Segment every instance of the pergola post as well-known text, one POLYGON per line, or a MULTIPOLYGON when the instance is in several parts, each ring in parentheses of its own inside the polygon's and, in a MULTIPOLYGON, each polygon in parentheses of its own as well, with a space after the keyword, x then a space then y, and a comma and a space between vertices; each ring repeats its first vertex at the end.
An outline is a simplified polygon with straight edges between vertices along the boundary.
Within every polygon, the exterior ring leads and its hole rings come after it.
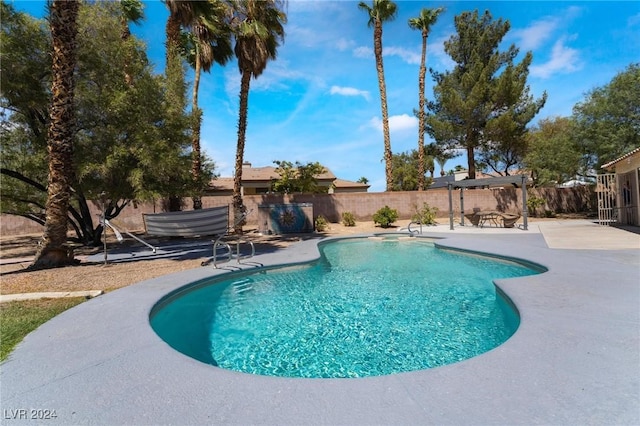
POLYGON ((526 185, 527 181, 527 177, 526 175, 522 175, 522 183, 521 181, 522 189, 522 201, 523 205, 522 207, 522 211, 524 230, 528 230, 528 219, 527 196, 527 190, 526 185))
POLYGON ((451 230, 455 229, 454 228, 453 210, 452 201, 452 183, 448 182, 448 191, 449 209, 450 229, 451 230))
POLYGON ((460 188, 460 204, 461 210, 460 215, 461 215, 460 219, 461 226, 464 226, 464 188, 460 188))

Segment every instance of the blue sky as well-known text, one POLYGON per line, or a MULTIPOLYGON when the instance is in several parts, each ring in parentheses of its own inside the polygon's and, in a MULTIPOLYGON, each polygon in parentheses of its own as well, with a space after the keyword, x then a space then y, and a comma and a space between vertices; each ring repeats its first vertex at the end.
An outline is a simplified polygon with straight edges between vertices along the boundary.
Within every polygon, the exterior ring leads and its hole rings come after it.
MULTIPOLYGON (((274 160, 318 162, 331 169, 337 177, 354 181, 366 176, 373 192, 384 191, 383 142, 379 93, 373 51, 373 30, 367 27, 368 16, 357 7, 357 1, 303 1, 289 0, 285 43, 279 48, 277 60, 269 63, 264 73, 251 83, 247 135, 244 158, 255 166, 272 166, 274 160)), ((417 121, 412 111, 418 107, 418 73, 421 44, 420 32, 408 28, 407 19, 417 16, 422 8, 442 7, 446 9, 432 29, 428 41, 427 66, 441 71, 453 69, 454 64, 443 49, 443 43, 455 33, 454 17, 464 11, 489 10, 494 18, 508 20, 512 27, 503 40, 503 49, 513 43, 520 49, 520 55, 532 50, 533 60, 528 81, 533 95, 537 98, 546 90, 548 102, 535 119, 570 115, 573 107, 591 89, 605 85, 630 63, 640 61, 640 2, 626 1, 504 1, 398 1, 398 16, 383 28, 384 62, 390 123, 392 152, 398 153, 417 148, 417 121)), ((202 148, 215 162, 220 176, 232 176, 234 172, 240 76, 235 59, 225 67, 216 66, 202 77, 199 96, 204 115, 202 134, 202 148)), ((164 68, 164 29, 168 12, 161 1, 146 1, 145 21, 132 31, 147 43, 149 57, 160 73, 164 68)), ((41 17, 45 1, 13 1, 15 7, 41 17)), ((449 170, 460 164, 466 167, 466 156, 448 161, 444 169, 449 170)), ((432 98, 432 79, 427 75, 426 97, 432 98)), ((431 142, 427 134, 425 143, 431 142)))

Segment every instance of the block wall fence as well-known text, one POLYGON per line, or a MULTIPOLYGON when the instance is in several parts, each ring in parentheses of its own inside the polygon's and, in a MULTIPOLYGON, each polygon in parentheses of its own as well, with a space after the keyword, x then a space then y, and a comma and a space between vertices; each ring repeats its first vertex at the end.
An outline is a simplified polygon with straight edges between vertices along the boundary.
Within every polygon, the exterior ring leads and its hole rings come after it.
MULTIPOLYGON (((398 211, 400 219, 408 219, 425 203, 438 209, 437 217, 448 218, 449 206, 449 197, 447 188, 438 190, 367 193, 305 194, 278 195, 274 194, 244 196, 244 202, 248 209, 254 209, 248 218, 248 227, 258 227, 258 206, 269 204, 296 203, 312 203, 314 218, 322 214, 329 222, 340 222, 342 212, 351 212, 358 221, 370 221, 375 212, 386 205, 398 211)), ((595 212, 597 208, 594 190, 588 186, 574 188, 534 188, 527 191, 528 198, 537 197, 544 199, 546 204, 539 211, 549 210, 558 213, 570 213, 595 212)), ((503 188, 499 189, 464 189, 464 209, 467 213, 475 208, 515 213, 522 212, 522 190, 514 188, 503 188)), ((161 202, 128 205, 112 222, 116 225, 131 231, 144 230, 142 214, 162 211, 161 202)), ((2 214, 0 218, 0 235, 5 236, 41 233, 43 227, 30 220, 17 216, 2 214)), ((203 196, 203 208, 231 205, 232 196, 203 196)), ((460 190, 453 190, 452 194, 453 208, 455 217, 460 217, 460 190)), ((90 208, 96 222, 101 209, 98 202, 90 202, 90 208)), ((185 210, 191 210, 191 199, 184 198, 185 210)))

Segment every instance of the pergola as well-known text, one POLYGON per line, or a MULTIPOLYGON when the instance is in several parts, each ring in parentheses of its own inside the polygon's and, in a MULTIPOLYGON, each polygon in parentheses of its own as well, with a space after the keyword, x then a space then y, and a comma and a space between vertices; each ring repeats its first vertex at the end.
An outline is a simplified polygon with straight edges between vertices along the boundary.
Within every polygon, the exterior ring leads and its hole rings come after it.
POLYGON ((526 184, 529 177, 525 175, 518 175, 514 176, 509 176, 479 179, 467 179, 448 183, 449 207, 450 229, 454 230, 454 218, 452 196, 452 189, 460 189, 460 205, 461 225, 464 225, 464 188, 477 187, 483 188, 498 187, 503 187, 511 185, 517 188, 519 185, 522 189, 522 211, 524 230, 528 230, 527 201, 527 193, 526 184))

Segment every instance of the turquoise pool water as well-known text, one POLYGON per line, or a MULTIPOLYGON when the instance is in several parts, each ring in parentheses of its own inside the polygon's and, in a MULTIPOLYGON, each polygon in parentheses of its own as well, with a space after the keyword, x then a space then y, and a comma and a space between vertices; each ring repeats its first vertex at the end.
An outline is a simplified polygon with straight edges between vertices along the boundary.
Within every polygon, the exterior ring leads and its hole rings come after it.
POLYGON ((436 367, 461 361, 493 349, 508 339, 519 326, 519 318, 512 306, 497 292, 492 280, 534 274, 539 272, 514 262, 440 249, 427 241, 395 239, 375 240, 358 238, 327 243, 321 246, 322 259, 310 265, 274 269, 218 279, 182 292, 160 303, 151 316, 151 324, 157 334, 176 350, 201 361, 227 369, 262 375, 315 378, 376 376, 436 367))

